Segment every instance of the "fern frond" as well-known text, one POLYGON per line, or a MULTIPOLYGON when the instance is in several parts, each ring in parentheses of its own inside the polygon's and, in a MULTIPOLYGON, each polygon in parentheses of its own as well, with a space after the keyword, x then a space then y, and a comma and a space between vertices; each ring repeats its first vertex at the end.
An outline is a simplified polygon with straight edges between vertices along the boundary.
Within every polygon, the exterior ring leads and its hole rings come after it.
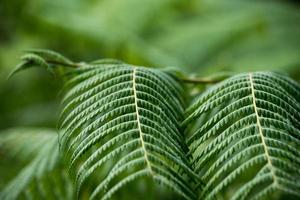
POLYGON ((9 74, 8 78, 12 77, 12 76, 21 71, 29 68, 36 67, 40 67, 44 68, 52 73, 54 73, 53 70, 43 58, 38 55, 29 53, 30 54, 26 54, 20 59, 22 60, 20 64, 9 74))
POLYGON ((261 199, 267 197, 271 197, 274 192, 300 197, 300 122, 300 88, 297 83, 277 73, 257 72, 237 75, 211 88, 198 99, 186 112, 187 117, 182 126, 191 124, 190 129, 193 133, 188 140, 196 171, 206 184, 198 199, 214 199, 220 194, 229 194, 229 199, 261 199))
POLYGON ((61 140, 61 147, 69 159, 70 167, 76 174, 77 189, 79 196, 84 184, 87 180, 100 174, 98 184, 89 198, 94 199, 99 198, 108 199, 125 185, 142 177, 150 177, 155 181, 168 187, 187 199, 192 199, 194 194, 188 182, 195 175, 189 167, 189 161, 186 156, 188 150, 185 144, 183 135, 179 128, 179 123, 182 119, 183 109, 183 101, 181 95, 182 89, 178 81, 166 73, 158 70, 115 63, 117 64, 107 64, 87 66, 74 70, 74 77, 70 79, 67 85, 68 91, 63 102, 63 110, 61 114, 60 127, 62 131, 61 140))
POLYGON ((7 184, 0 194, 0 199, 6 200, 35 198, 38 199, 73 199, 73 189, 72 184, 68 176, 67 171, 63 170, 61 163, 61 158, 58 151, 58 138, 55 132, 45 129, 30 129, 15 129, 1 134, 0 143, 0 149, 5 153, 4 156, 18 156, 18 158, 24 159, 23 155, 31 155, 35 155, 33 159, 7 184))
POLYGON ((24 51, 27 53, 21 57, 21 63, 17 65, 17 67, 9 74, 8 78, 12 77, 12 76, 21 71, 30 68, 36 67, 40 67, 45 68, 45 69, 55 75, 54 71, 53 66, 61 66, 75 68, 76 68, 86 64, 82 63, 75 63, 69 59, 62 55, 56 52, 50 50, 38 49, 31 49, 31 50, 24 51))
POLYGON ((71 60, 64 56, 56 52, 51 50, 41 49, 29 49, 24 52, 37 55, 41 57, 49 62, 63 63, 72 64, 70 65, 74 64, 71 60))
POLYGON ((20 128, 16 128, 0 131, 1 138, 0 136, 0 148, 3 153, 7 156, 21 161, 30 161, 39 151, 43 146, 47 144, 47 143, 56 133, 49 129, 31 128, 24 128, 18 127, 20 128))

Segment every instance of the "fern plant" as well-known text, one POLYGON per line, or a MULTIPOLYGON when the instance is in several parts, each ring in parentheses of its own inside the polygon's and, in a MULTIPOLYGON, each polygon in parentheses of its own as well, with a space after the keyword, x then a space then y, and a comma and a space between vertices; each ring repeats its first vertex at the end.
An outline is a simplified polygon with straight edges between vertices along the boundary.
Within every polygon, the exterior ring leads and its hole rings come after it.
POLYGON ((73 185, 66 171, 63 167, 61 158, 58 149, 58 138, 55 131, 46 129, 32 128, 16 128, 12 130, 8 130, 1 134, 0 143, 0 150, 8 153, 4 154, 8 157, 17 157, 18 160, 22 160, 25 162, 23 167, 20 171, 3 189, 0 195, 0 199, 6 200, 15 199, 73 199, 73 185))
MULTIPOLYGON (((59 125, 59 151, 75 185, 73 195, 80 199, 98 199, 123 198, 119 195, 126 188, 133 188, 132 193, 142 184, 152 182, 143 193, 159 193, 156 183, 174 192, 173 198, 194 199, 232 199, 299 198, 300 194, 300 156, 300 86, 292 80, 280 74, 268 72, 258 72, 236 75, 210 87, 205 91, 200 91, 200 96, 193 101, 192 91, 197 91, 197 84, 211 84, 220 80, 210 79, 192 79, 166 69, 158 69, 136 66, 109 59, 88 63, 76 63, 54 52, 45 50, 31 50, 23 57, 23 61, 12 74, 26 68, 34 66, 43 67, 63 77, 66 81, 59 125)), ((52 153, 46 150, 43 158, 52 153)))

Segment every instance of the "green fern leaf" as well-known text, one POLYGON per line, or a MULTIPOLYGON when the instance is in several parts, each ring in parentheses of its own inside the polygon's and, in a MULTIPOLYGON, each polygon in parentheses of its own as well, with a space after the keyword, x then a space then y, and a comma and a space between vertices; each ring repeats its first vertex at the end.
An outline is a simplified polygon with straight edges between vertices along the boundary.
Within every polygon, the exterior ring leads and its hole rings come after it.
POLYGON ((34 54, 39 56, 43 58, 43 59, 48 61, 49 62, 56 63, 61 64, 59 63, 73 64, 73 62, 71 60, 64 56, 58 53, 51 50, 41 49, 30 49, 25 51, 26 52, 30 54, 34 54))
MULTIPOLYGON (((75 63, 69 59, 62 55, 56 52, 50 50, 38 49, 30 49, 32 50, 27 50, 25 55, 21 57, 21 63, 17 65, 17 67, 9 74, 8 78, 12 77, 12 76, 21 71, 30 68, 36 67, 40 67, 44 68, 48 71, 55 75, 53 66, 60 66, 74 68, 80 67, 81 66, 86 64, 82 63, 75 63)), ((118 62, 112 60, 110 61, 107 60, 106 62, 118 62)), ((63 71, 64 74, 67 71, 63 71)))
POLYGON ((21 128, 23 129, 15 129, 1 133, 0 144, 0 148, 2 152, 6 152, 4 156, 14 157, 16 160, 16 156, 20 159, 24 160, 24 155, 28 160, 30 155, 35 155, 33 159, 4 187, 0 194, 0 199, 4 200, 23 199, 73 199, 73 187, 66 170, 63 169, 58 150, 58 138, 55 132, 45 129, 21 128))
POLYGON ((53 138, 54 134, 52 130, 35 128, 24 128, 18 127, 20 128, 16 128, 5 130, 0 131, 1 138, 0 136, 0 147, 1 151, 3 151, 5 155, 17 160, 24 162, 30 161, 39 151, 49 141, 53 138))
POLYGON ((188 130, 193 133, 188 140, 189 145, 195 167, 195 171, 206 184, 200 193, 199 199, 213 199, 226 194, 229 199, 263 199, 277 193, 298 198, 300 197, 300 101, 300 86, 295 82, 277 73, 259 72, 237 75, 213 87, 203 94, 186 112, 187 117, 182 126, 189 126, 188 130))
POLYGON ((12 76, 21 71, 29 68, 36 67, 40 67, 44 68, 52 73, 54 73, 53 70, 43 58, 36 54, 30 54, 32 53, 24 55, 21 59, 23 61, 9 74, 8 78, 12 77, 12 76))
POLYGON ((189 166, 189 161, 186 156, 188 149, 184 142, 184 137, 179 127, 183 112, 183 101, 181 96, 182 90, 181 85, 170 74, 157 70, 123 64, 114 63, 81 67, 74 71, 74 76, 69 81, 66 87, 68 91, 64 99, 60 122, 61 138, 61 149, 65 152, 70 164, 70 168, 76 175, 77 189, 79 196, 87 180, 94 178, 99 174, 97 185, 93 190, 90 198, 95 199, 99 197, 103 199, 108 199, 125 185, 142 177, 149 177, 176 192, 186 199, 191 199, 195 197, 188 181, 196 178, 189 166))

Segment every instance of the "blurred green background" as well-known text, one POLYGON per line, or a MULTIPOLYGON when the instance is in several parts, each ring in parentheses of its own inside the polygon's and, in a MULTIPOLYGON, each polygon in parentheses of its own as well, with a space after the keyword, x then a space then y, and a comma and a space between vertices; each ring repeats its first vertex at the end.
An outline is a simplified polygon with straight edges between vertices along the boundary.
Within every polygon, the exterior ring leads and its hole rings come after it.
POLYGON ((34 48, 43 48, 55 50, 67 56, 76 61, 90 61, 102 58, 117 58, 133 64, 155 67, 162 67, 171 66, 176 67, 187 73, 192 73, 200 77, 222 72, 235 72, 265 70, 280 71, 287 74, 300 81, 300 1, 268 0, 228 0, 224 1, 212 0, 29 0, 0 0, 0 6, 0 112, 0 129, 18 126, 35 126, 55 128, 58 115, 60 97, 59 93, 62 83, 43 70, 33 69, 19 74, 7 81, 6 76, 16 65, 23 50, 34 48))

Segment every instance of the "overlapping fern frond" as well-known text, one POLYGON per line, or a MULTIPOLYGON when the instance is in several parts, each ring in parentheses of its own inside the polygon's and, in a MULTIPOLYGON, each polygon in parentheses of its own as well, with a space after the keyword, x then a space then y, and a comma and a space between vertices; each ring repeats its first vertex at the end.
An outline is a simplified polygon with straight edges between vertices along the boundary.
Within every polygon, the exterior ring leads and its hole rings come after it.
MULTIPOLYGON (((183 199, 249 199, 300 198, 300 86, 292 80, 280 74, 268 72, 247 73, 234 76, 212 87, 201 95, 184 113, 185 104, 184 97, 189 91, 184 91, 181 83, 178 79, 181 75, 160 70, 134 66, 110 59, 100 60, 90 63, 75 63, 54 52, 41 50, 32 50, 22 60, 29 65, 18 67, 17 71, 33 66, 52 68, 57 65, 71 67, 69 71, 63 71, 67 80, 59 125, 60 133, 59 142, 61 151, 67 159, 69 169, 75 180, 76 186, 75 194, 80 199, 106 199, 123 197, 122 189, 125 185, 130 188, 130 195, 135 195, 135 188, 140 188, 141 184, 146 184, 148 190, 142 193, 156 193, 157 187, 148 187, 149 179, 172 190, 183 199)), ((35 194, 48 195, 49 190, 43 183, 46 174, 60 173, 54 166, 60 165, 58 151, 52 152, 55 148, 56 139, 44 139, 42 150, 35 158, 1 194, 3 198, 14 199, 20 195, 35 194), (11 194, 13 189, 17 191, 17 195, 11 194)), ((188 79, 188 83, 203 83, 209 79, 188 79)), ((34 150, 22 152, 21 157, 28 157, 34 150)), ((35 144, 31 149, 38 149, 41 145, 35 144)), ((8 143, 0 139, 0 145, 8 143)), ((45 185, 53 185, 53 182, 45 185)))
POLYGON ((15 159, 22 159, 20 160, 28 159, 32 156, 34 157, 25 166, 5 187, 0 194, 0 199, 6 200, 21 199, 73 199, 73 187, 66 170, 62 169, 60 156, 58 150, 58 138, 56 133, 47 129, 27 128, 20 128, 1 133, 0 144, 0 148, 2 152, 6 152, 5 155, 15 159))
POLYGON ((192 123, 196 126, 188 127, 192 134, 188 140, 188 144, 193 155, 195 170, 206 184, 200 194, 198 199, 214 199, 219 195, 231 199, 259 199, 281 197, 300 198, 300 86, 295 82, 277 73, 257 72, 237 75, 213 87, 202 95, 187 111, 187 117, 183 124, 185 126, 192 123))
POLYGON ((195 178, 193 171, 189 167, 189 161, 186 156, 188 149, 184 142, 184 137, 179 127, 183 112, 182 88, 175 78, 168 74, 159 70, 133 66, 114 61, 110 65, 106 60, 103 64, 83 66, 73 71, 66 87, 68 91, 64 99, 60 123, 61 137, 61 149, 65 152, 70 164, 70 168, 76 175, 77 190, 79 197, 88 181, 97 178, 97 184, 91 193, 90 199, 108 199, 125 185, 142 177, 147 177, 171 189, 186 199, 194 199, 194 194, 189 185, 189 181, 195 178))

